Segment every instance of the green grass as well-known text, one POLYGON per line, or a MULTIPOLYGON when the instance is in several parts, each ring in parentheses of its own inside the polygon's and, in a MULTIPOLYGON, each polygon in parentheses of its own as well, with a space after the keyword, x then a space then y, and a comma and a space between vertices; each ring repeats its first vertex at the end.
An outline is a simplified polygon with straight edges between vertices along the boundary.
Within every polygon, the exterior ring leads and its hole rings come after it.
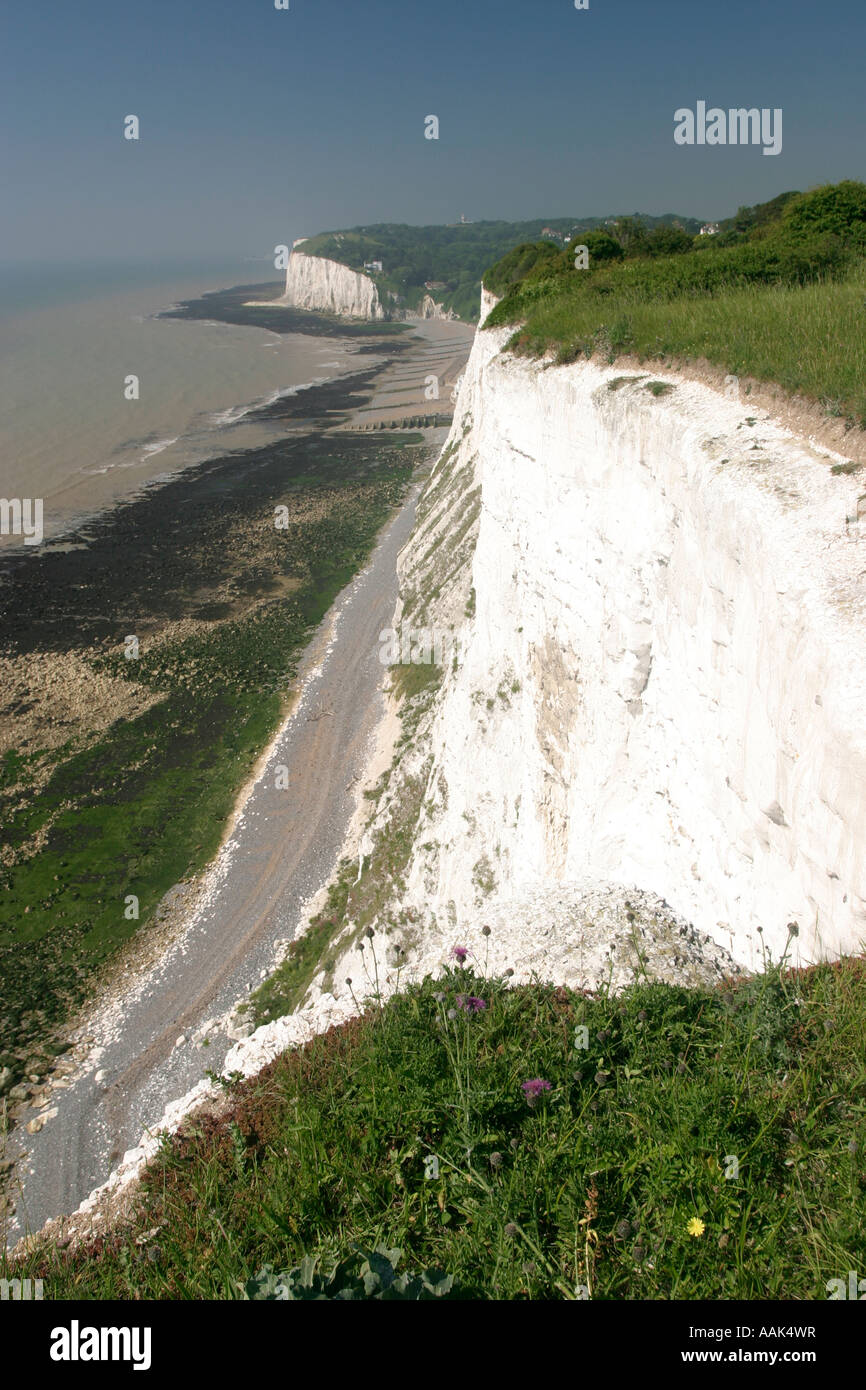
POLYGON ((857 264, 843 280, 798 287, 749 286, 712 297, 646 303, 627 291, 600 302, 592 302, 576 285, 530 312, 515 342, 523 351, 538 352, 558 348, 560 362, 601 351, 612 360, 624 352, 641 358, 703 358, 734 375, 777 383, 789 391, 820 401, 838 400, 840 406, 827 414, 841 414, 866 427, 866 341, 866 267, 857 264))
POLYGON ((488 318, 489 325, 520 324, 509 346, 533 356, 551 352, 560 364, 599 353, 611 363, 624 353, 646 360, 705 359, 729 373, 775 383, 823 404, 827 414, 866 429, 866 186, 848 182, 801 195, 774 209, 774 219, 719 238, 695 238, 695 249, 656 257, 627 253, 619 262, 591 261, 589 271, 574 270, 569 252, 552 258, 549 249, 535 262, 525 247, 518 267, 527 266, 522 279, 512 282, 513 267, 508 257, 484 279, 495 287, 501 279, 504 296, 488 318))
POLYGON ((234 1298, 264 1264, 286 1270, 311 1254, 325 1273, 359 1245, 399 1247, 407 1267, 446 1269, 461 1296, 479 1299, 611 1299, 825 1299, 827 1282, 861 1266, 866 1233, 866 1080, 863 958, 798 973, 771 968, 763 975, 712 991, 638 982, 618 997, 590 997, 540 984, 517 989, 456 966, 279 1059, 256 1078, 229 1088, 222 1117, 200 1117, 161 1150, 129 1225, 74 1252, 43 1244, 16 1272, 45 1280, 45 1298, 234 1298), (538 1077, 551 1083, 533 1106, 523 1095, 522 1083, 538 1077), (467 994, 484 999, 486 1009, 468 1014, 458 1005, 467 994))

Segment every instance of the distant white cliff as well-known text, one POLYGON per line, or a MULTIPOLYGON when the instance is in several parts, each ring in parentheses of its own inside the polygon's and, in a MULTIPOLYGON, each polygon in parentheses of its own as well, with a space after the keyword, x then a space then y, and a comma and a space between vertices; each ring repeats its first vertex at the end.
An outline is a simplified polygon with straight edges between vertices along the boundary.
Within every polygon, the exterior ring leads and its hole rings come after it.
POLYGON ((294 249, 288 263, 283 303, 293 307, 330 313, 346 317, 370 320, 385 319, 385 312, 380 302, 376 285, 368 276, 354 271, 341 263, 320 257, 306 255, 294 249))
MULTIPOLYGON (((329 313, 344 317, 368 320, 383 320, 454 319, 458 316, 436 301, 426 293, 417 309, 409 310, 390 303, 387 309, 381 303, 377 286, 370 276, 352 270, 341 263, 321 257, 307 255, 294 248, 287 267, 285 293, 280 302, 288 306, 329 313)), ((306 239, 300 239, 294 243, 296 249, 306 239)))

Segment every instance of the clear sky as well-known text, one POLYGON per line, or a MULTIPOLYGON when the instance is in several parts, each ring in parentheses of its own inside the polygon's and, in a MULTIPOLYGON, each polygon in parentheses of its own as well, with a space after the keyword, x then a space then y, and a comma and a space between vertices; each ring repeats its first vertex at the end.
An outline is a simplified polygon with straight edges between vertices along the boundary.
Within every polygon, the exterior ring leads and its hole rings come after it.
POLYGON ((317 231, 378 221, 451 222, 463 214, 472 219, 674 211, 713 219, 786 190, 866 174, 866 4, 861 0, 592 0, 583 12, 570 0, 292 0, 286 12, 263 0, 4 0, 0 4, 0 260, 31 259, 268 256, 274 244, 317 231), (673 142, 674 110, 702 100, 711 105, 783 108, 783 152, 765 157, 759 147, 679 147, 673 142), (124 116, 140 117, 140 140, 123 139, 124 116), (424 118, 439 116, 440 140, 424 139, 424 118))

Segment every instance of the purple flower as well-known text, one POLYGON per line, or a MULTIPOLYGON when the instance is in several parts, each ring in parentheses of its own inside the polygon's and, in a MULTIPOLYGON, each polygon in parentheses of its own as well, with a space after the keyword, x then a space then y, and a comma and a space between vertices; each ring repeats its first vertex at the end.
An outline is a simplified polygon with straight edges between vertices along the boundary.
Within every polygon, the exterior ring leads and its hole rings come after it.
POLYGON ((454 946, 451 951, 451 955, 458 963, 463 964, 468 956, 468 949, 463 946, 454 946))
POLYGON ((535 1100, 544 1092, 552 1089, 550 1082, 544 1079, 536 1078, 522 1082, 521 1088, 528 1100, 535 1100))
POLYGON ((471 996, 458 995, 456 999, 457 1007, 467 1012, 471 1012, 476 1013, 485 1010, 487 1006, 485 1001, 479 997, 471 996))

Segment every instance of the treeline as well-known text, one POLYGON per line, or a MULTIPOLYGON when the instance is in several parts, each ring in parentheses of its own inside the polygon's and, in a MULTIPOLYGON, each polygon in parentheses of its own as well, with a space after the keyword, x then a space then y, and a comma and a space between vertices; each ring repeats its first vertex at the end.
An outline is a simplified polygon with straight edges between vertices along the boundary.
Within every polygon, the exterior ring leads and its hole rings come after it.
MULTIPOLYGON (((415 308, 427 293, 468 321, 477 320, 482 276, 485 269, 519 243, 540 241, 554 252, 560 251, 576 233, 587 233, 605 225, 605 219, 564 217, 517 222, 489 221, 430 226, 386 224, 322 233, 304 242, 303 253, 332 259, 369 275, 376 283, 384 306, 415 308), (373 262, 382 262, 382 271, 365 269, 373 262)), ((658 217, 637 213, 630 219, 651 233, 656 229, 683 227, 683 234, 696 232, 700 224, 697 219, 668 214, 658 217)))

